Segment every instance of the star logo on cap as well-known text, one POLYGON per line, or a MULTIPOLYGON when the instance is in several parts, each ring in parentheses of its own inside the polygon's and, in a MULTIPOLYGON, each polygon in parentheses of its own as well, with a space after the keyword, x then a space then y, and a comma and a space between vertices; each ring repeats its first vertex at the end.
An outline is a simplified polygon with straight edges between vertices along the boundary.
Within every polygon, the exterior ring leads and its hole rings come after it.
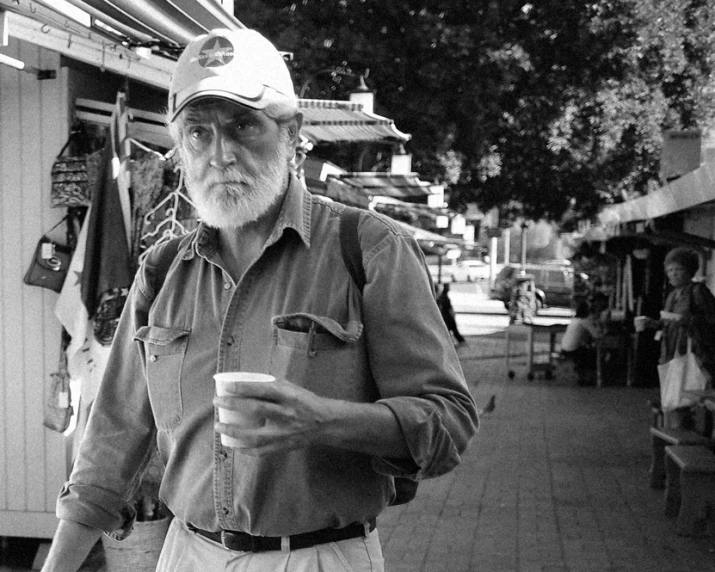
POLYGON ((234 56, 234 47, 228 39, 221 37, 215 37, 204 44, 199 54, 198 60, 200 67, 208 68, 219 67, 227 64, 231 62, 234 56))

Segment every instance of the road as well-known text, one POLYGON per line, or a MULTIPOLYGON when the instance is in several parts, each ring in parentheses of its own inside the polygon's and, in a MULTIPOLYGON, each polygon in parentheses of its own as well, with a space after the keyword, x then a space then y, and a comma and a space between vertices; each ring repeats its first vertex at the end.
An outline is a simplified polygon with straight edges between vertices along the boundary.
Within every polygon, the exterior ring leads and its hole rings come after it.
MULTIPOLYGON (((462 335, 484 335, 504 330, 509 322, 508 314, 501 301, 489 299, 486 282, 483 286, 477 283, 451 283, 450 288, 450 299, 457 315, 457 324, 462 335)), ((536 320, 543 325, 568 322, 572 314, 569 308, 545 308, 540 311, 536 320)))

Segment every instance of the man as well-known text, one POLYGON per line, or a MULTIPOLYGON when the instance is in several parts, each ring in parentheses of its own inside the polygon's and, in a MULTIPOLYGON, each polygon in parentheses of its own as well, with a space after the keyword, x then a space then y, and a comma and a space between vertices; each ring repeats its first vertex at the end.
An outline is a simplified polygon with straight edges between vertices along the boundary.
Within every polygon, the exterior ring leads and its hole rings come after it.
POLYGON ((103 531, 122 538, 130 532, 134 513, 127 500, 156 439, 166 467, 160 494, 174 516, 157 569, 169 571, 254 570, 383 570, 375 519, 394 497, 393 477, 430 478, 454 469, 477 427, 476 409, 434 299, 422 256, 415 242, 394 221, 366 212, 361 216, 359 234, 367 282, 362 291, 352 282, 341 256, 338 228, 343 206, 310 196, 291 171, 302 122, 287 66, 273 45, 253 30, 216 30, 191 42, 178 61, 169 96, 169 126, 181 154, 186 184, 202 222, 197 231, 180 240, 177 255, 170 245, 154 249, 140 268, 115 337, 112 353, 71 477, 58 499, 59 527, 44 571, 75 570, 103 531), (241 384, 231 397, 214 397, 213 373, 236 370, 272 374, 277 382, 241 384), (256 421, 243 426, 215 423, 215 407, 234 410, 256 421), (221 433, 236 440, 237 448, 221 445, 221 433), (167 258, 173 261, 163 277, 160 269, 167 258))
POLYGON ((466 339, 460 334, 456 321, 455 314, 449 295, 450 288, 449 284, 446 283, 442 285, 437 297, 437 303, 446 326, 449 332, 454 335, 455 338, 458 345, 463 345, 466 343, 466 339))

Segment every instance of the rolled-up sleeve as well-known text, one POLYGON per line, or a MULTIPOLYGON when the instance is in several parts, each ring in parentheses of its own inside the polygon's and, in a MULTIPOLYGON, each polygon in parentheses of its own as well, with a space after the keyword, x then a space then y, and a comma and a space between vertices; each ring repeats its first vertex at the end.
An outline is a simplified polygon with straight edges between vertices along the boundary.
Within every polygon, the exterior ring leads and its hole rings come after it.
MULTIPOLYGON (((434 299, 433 288, 420 248, 412 237, 390 225, 391 230, 365 252, 363 258, 367 279, 363 292, 363 314, 370 365, 381 396, 380 402, 390 408, 396 417, 412 457, 412 462, 401 462, 391 459, 374 458, 373 466, 376 471, 393 476, 407 476, 418 480, 442 475, 456 467, 478 428, 476 405, 467 385, 454 345, 434 299)), ((363 217, 363 224, 373 225, 381 223, 370 217, 363 217)))
POLYGON ((70 477, 58 497, 56 511, 58 518, 78 522, 100 529, 117 538, 126 537, 130 532, 136 513, 130 502, 139 484, 141 475, 155 448, 155 428, 144 374, 143 355, 133 337, 138 328, 145 325, 149 302, 142 285, 146 278, 140 272, 131 289, 115 335, 104 375, 90 413, 89 418, 70 477))

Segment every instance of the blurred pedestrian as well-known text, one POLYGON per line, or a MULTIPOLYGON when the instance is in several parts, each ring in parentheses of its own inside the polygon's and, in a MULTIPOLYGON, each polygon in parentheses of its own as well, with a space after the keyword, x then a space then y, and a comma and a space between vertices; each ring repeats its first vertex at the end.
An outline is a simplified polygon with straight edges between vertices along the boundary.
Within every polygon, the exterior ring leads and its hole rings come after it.
POLYGON ((466 343, 466 339, 461 334, 456 323, 455 314, 449 295, 450 288, 449 284, 442 284, 437 299, 437 303, 445 323, 449 331, 454 337, 456 340, 458 345, 462 345, 466 343))

